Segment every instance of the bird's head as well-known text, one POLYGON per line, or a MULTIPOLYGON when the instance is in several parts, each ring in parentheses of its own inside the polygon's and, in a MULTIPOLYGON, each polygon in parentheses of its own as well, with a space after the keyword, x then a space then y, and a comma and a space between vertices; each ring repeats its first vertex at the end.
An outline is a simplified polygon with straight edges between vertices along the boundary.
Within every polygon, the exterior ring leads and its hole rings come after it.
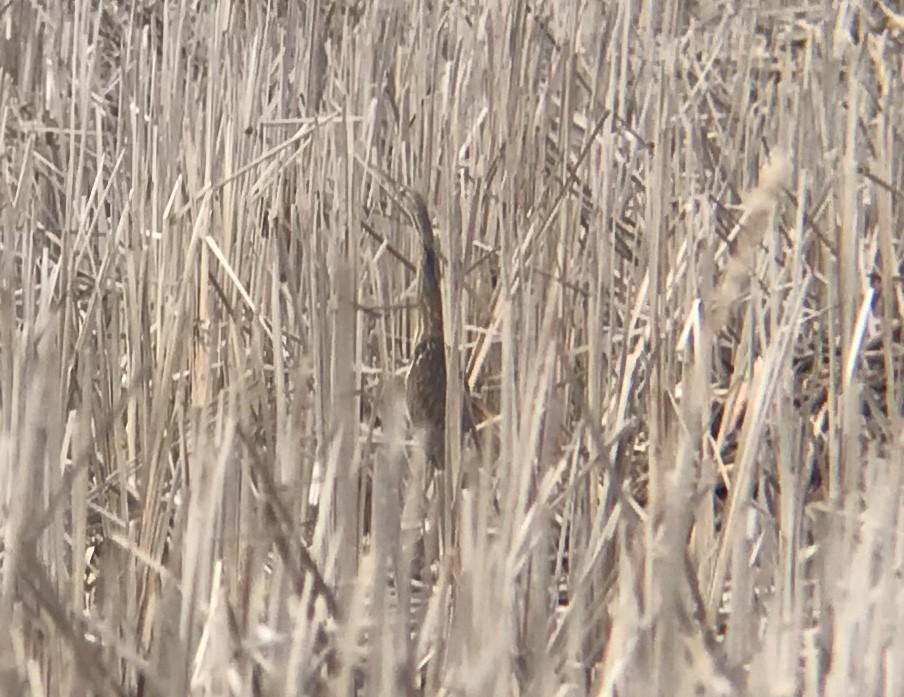
POLYGON ((442 319, 442 300, 440 286, 440 274, 438 254, 435 237, 426 204, 422 196, 416 191, 403 187, 401 193, 402 204, 418 231, 421 239, 422 254, 418 270, 418 291, 423 321, 432 329, 441 333, 442 319))

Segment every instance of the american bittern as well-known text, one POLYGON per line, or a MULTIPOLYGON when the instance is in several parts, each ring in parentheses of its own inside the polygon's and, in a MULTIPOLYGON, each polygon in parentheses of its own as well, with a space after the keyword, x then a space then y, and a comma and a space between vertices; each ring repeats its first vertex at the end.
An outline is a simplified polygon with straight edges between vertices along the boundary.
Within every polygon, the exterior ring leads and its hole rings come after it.
MULTIPOLYGON (((433 467, 442 468, 445 454, 446 373, 442 297, 440 286, 440 274, 435 237, 426 204, 418 193, 404 188, 402 194, 405 207, 420 235, 421 257, 417 273, 417 300, 419 324, 415 347, 406 382, 407 405, 413 429, 423 437, 426 459, 433 467)), ((465 396, 462 413, 464 429, 474 434, 469 399, 465 396)))

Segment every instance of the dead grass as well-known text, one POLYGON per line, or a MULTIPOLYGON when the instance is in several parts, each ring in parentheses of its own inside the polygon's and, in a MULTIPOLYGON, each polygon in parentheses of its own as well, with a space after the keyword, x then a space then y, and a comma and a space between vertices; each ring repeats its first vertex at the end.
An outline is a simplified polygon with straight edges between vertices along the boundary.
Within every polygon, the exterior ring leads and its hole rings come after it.
POLYGON ((893 3, 738 6, 664 3, 129 3, 9 3, 0 15, 0 632, 0 693, 11 695, 113 694, 802 695, 900 694, 904 688, 902 565, 902 241, 904 198, 903 8, 893 3), (415 187, 429 200, 443 253, 446 324, 452 405, 464 377, 485 411, 482 456, 459 440, 460 424, 447 424, 449 469, 432 478, 407 435, 401 382, 411 347, 416 237, 386 185, 389 180, 415 187))

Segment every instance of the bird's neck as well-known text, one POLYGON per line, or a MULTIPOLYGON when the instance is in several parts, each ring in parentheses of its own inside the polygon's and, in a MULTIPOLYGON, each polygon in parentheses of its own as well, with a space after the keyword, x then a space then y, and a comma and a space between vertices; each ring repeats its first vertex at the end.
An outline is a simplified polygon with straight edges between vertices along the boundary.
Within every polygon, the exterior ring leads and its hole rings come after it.
POLYGON ((444 328, 441 296, 438 294, 427 293, 421 295, 419 306, 419 317, 420 321, 419 334, 419 341, 438 338, 442 340, 444 335, 444 328))
POLYGON ((442 340, 443 336, 443 313, 438 264, 435 251, 432 245, 424 244, 423 255, 418 276, 418 292, 420 323, 420 340, 438 338, 442 340))

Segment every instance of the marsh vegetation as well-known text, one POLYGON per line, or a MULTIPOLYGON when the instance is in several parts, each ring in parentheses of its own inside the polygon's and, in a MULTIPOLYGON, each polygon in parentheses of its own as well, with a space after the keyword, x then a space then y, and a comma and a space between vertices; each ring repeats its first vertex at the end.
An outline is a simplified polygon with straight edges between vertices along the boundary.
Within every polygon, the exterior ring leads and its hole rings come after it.
POLYGON ((547 2, 172 2, 12 1, 0 13, 0 693, 7 695, 892 695, 904 693, 902 443, 901 245, 904 226, 904 9, 897 3, 547 2), (391 186, 419 191, 430 210, 440 264, 449 406, 472 393, 482 447, 476 449, 446 408, 444 469, 429 468, 406 422, 404 377, 413 349, 418 237, 391 186))

